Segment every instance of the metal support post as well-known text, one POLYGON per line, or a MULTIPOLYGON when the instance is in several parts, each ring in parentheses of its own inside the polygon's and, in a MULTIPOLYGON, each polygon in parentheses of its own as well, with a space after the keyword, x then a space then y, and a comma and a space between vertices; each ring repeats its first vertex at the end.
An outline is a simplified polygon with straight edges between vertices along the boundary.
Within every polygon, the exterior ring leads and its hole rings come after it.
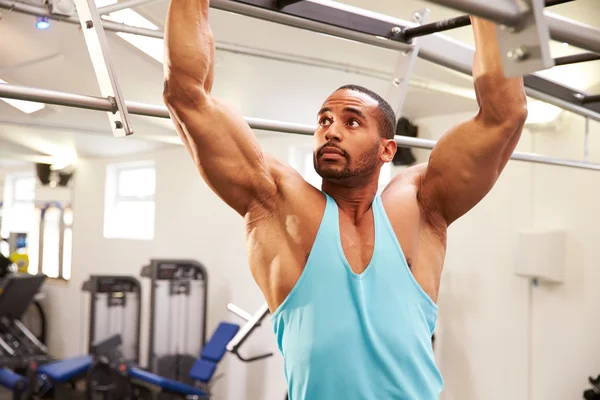
POLYGON ((110 51, 102 23, 94 2, 94 0, 75 0, 78 15, 84 36, 102 95, 109 99, 112 105, 111 109, 107 114, 110 122, 113 135, 117 137, 123 137, 133 134, 129 120, 128 114, 110 55, 110 51))
MULTIPOLYGON (((393 78, 387 93, 386 99, 395 112, 397 120, 402 116, 402 109, 408 90, 409 84, 414 68, 417 59, 421 41, 417 38, 413 44, 412 50, 405 52, 401 52, 398 58, 394 71, 393 78)), ((413 13, 413 20, 415 23, 422 24, 426 23, 430 13, 430 9, 423 9, 413 13)), ((402 34, 401 26, 393 29, 393 33, 402 34)))
POLYGON ((529 11, 523 15, 522 25, 520 29, 512 29, 502 25, 497 26, 499 47, 502 58, 505 76, 510 77, 523 76, 538 71, 550 68, 554 66, 554 60, 551 56, 550 49, 550 35, 549 30, 544 13, 544 0, 523 0, 529 5, 529 11))

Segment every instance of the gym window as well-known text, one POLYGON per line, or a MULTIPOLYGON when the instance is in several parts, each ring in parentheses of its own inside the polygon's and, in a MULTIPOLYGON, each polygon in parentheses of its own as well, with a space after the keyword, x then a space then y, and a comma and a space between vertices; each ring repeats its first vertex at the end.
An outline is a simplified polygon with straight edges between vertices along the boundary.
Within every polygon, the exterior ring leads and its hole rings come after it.
MULTIPOLYGON (((292 146, 289 156, 289 164, 301 174, 306 181, 321 191, 321 185, 322 179, 315 170, 313 160, 313 146, 305 145, 300 146, 292 146)), ((382 166, 380 175, 378 192, 381 193, 390 180, 392 170, 391 163, 387 163, 382 166)))
POLYGON ((34 225, 35 177, 33 173, 26 172, 26 173, 7 174, 4 188, 3 215, 1 231, 1 236, 7 238, 11 232, 18 232, 29 233, 34 225))
MULTIPOLYGON (((70 207, 66 207, 58 203, 46 204, 36 204, 35 198, 36 188, 36 176, 32 173, 20 173, 7 176, 4 191, 4 196, 2 230, 2 237, 8 238, 11 233, 23 233, 27 234, 26 247, 16 251, 26 253, 29 261, 27 270, 29 274, 45 273, 49 278, 70 279, 71 271, 72 227, 73 214, 70 207)), ((4 244, 3 253, 9 256, 10 252, 5 241, 4 244)))
POLYGON ((155 203, 156 175, 154 162, 142 162, 140 163, 116 164, 107 166, 104 225, 104 237, 114 239, 152 240, 154 236, 155 212, 155 203))
POLYGON ((34 274, 39 272, 43 273, 48 277, 69 280, 71 276, 72 234, 73 213, 71 208, 57 203, 51 203, 37 206, 35 211, 36 223, 30 234, 28 241, 29 261, 29 273, 34 274))

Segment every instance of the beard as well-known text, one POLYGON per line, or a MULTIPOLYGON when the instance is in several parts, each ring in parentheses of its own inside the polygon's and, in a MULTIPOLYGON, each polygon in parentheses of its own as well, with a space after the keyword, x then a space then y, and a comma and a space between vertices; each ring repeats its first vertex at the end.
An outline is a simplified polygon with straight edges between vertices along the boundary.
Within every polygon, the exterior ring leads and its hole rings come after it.
POLYGON ((327 144, 323 146, 317 151, 314 152, 313 159, 314 168, 318 175, 327 180, 345 180, 358 177, 371 175, 377 168, 379 161, 379 143, 376 143, 370 150, 360 155, 353 164, 353 159, 347 151, 334 144, 327 144), (324 162, 319 160, 325 148, 335 148, 341 152, 345 162, 341 165, 338 163, 324 162))

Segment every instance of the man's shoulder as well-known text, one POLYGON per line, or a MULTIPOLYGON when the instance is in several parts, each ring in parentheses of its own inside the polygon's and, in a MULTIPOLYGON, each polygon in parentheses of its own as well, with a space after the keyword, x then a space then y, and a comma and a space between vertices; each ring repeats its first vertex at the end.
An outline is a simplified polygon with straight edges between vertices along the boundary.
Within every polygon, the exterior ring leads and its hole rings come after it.
POLYGON ((387 185, 383 192, 387 196, 391 195, 393 197, 403 192, 417 190, 420 184, 421 178, 424 174, 427 168, 427 163, 421 163, 401 170, 395 174, 387 185))
POLYGON ((275 182, 277 187, 277 208, 288 206, 299 204, 304 208, 307 202, 313 201, 319 204, 325 205, 325 196, 316 188, 306 181, 302 175, 298 171, 288 164, 269 154, 264 154, 264 159, 268 170, 275 182))

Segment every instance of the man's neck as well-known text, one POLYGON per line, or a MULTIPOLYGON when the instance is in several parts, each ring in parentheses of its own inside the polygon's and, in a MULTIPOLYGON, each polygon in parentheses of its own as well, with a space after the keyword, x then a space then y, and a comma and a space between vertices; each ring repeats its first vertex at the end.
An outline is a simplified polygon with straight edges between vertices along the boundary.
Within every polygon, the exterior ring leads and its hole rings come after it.
POLYGON ((378 180, 371 180, 367 183, 362 185, 339 184, 328 180, 323 180, 322 187, 322 191, 326 193, 334 199, 340 209, 356 223, 362 219, 370 210, 378 189, 378 180))

